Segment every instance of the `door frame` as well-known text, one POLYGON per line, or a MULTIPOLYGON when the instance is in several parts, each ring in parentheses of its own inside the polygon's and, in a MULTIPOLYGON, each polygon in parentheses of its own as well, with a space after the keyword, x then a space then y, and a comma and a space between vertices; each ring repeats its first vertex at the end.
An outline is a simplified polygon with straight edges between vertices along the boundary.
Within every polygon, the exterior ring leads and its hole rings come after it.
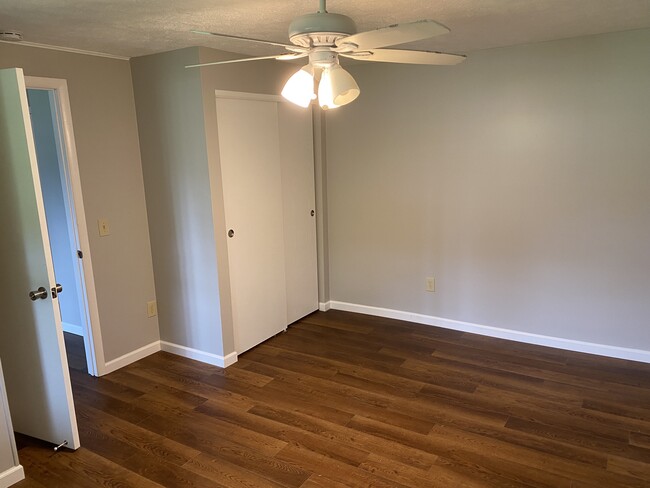
POLYGON ((80 308, 88 373, 93 376, 100 376, 104 374, 105 362, 91 255, 81 185, 67 84, 65 79, 25 76, 26 89, 39 89, 54 92, 54 117, 58 122, 53 129, 58 133, 57 148, 59 155, 59 166, 67 211, 70 218, 68 230, 73 245, 83 253, 83 257, 76 260, 76 276, 78 289, 80 293, 80 308), (63 142, 62 147, 58 142, 63 142))

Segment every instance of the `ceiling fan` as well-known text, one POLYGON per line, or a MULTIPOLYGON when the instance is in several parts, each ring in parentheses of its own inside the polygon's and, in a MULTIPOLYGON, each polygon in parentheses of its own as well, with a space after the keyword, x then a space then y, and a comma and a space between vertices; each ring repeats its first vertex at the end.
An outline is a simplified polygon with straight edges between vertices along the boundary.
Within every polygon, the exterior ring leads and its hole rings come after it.
POLYGON ((289 78, 282 91, 283 98, 306 108, 318 96, 318 103, 324 109, 331 109, 350 103, 359 96, 360 90, 352 76, 339 65, 339 56, 365 61, 431 65, 453 65, 463 61, 466 56, 429 51, 394 49, 382 49, 386 47, 421 40, 450 32, 448 28, 432 20, 423 20, 402 24, 397 24, 374 30, 357 33, 355 23, 351 18, 344 15, 326 12, 326 0, 320 0, 318 12, 300 16, 291 22, 289 29, 290 44, 204 31, 191 31, 196 33, 281 47, 285 49, 285 53, 277 55, 244 58, 185 66, 189 68, 270 59, 285 61, 308 57, 310 62, 289 78), (319 83, 316 92, 314 83, 319 83))

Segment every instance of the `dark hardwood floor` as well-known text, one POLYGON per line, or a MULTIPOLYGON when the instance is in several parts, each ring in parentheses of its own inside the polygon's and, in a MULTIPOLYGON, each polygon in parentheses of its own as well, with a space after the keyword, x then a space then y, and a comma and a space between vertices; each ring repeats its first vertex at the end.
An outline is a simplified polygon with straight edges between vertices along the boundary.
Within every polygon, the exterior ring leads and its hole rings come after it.
POLYGON ((86 358, 84 346, 84 337, 64 332, 64 338, 68 363, 70 369, 80 371, 85 373, 88 371, 87 368, 86 358))
POLYGON ((82 449, 54 454, 49 446, 21 436, 19 455, 28 477, 16 487, 235 487, 239 488, 436 487, 542 487, 565 488, 650 486, 650 365, 604 358, 516 343, 387 319, 332 311, 310 315, 279 335, 241 356, 235 365, 224 370, 161 352, 99 379, 71 369, 82 449))

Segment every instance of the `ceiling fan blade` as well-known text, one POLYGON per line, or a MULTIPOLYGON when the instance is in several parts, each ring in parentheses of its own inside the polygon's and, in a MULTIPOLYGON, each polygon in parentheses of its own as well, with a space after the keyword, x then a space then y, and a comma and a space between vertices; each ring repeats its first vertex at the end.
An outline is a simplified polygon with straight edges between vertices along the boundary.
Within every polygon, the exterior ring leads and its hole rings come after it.
POLYGON ((346 57, 357 60, 382 62, 411 64, 436 65, 455 65, 465 60, 467 56, 427 51, 381 49, 377 49, 372 51, 366 51, 347 53, 340 53, 340 55, 346 57))
POLYGON ((284 53, 286 54, 277 55, 243 58, 204 63, 185 66, 185 68, 192 68, 208 66, 228 64, 244 62, 273 59, 278 60, 287 61, 301 58, 307 56, 307 53, 284 53))
POLYGON ((252 38, 237 36, 232 35, 206 31, 192 30, 191 32, 196 34, 207 35, 226 38, 231 39, 242 41, 253 42, 282 47, 290 51, 297 52, 306 52, 308 48, 287 44, 271 41, 252 38))
POLYGON ((450 32, 448 28, 432 20, 422 20, 414 22, 402 24, 397 24, 375 30, 358 33, 341 39, 336 43, 339 48, 351 47, 354 50, 365 50, 401 44, 429 38, 450 32))

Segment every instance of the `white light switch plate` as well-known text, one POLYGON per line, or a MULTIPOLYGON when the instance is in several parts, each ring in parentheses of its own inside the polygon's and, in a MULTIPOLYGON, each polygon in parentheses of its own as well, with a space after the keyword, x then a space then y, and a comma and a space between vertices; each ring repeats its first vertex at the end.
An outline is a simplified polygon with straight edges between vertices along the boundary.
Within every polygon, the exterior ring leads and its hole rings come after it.
POLYGON ((435 278, 433 277, 427 277, 426 279, 425 286, 425 290, 429 292, 435 292, 435 278))
POLYGON ((106 236, 110 235, 110 227, 109 223, 107 219, 99 219, 98 222, 99 236, 103 237, 106 236))
POLYGON ((147 313, 148 317, 153 317, 157 315, 157 304, 155 300, 147 302, 147 313))

